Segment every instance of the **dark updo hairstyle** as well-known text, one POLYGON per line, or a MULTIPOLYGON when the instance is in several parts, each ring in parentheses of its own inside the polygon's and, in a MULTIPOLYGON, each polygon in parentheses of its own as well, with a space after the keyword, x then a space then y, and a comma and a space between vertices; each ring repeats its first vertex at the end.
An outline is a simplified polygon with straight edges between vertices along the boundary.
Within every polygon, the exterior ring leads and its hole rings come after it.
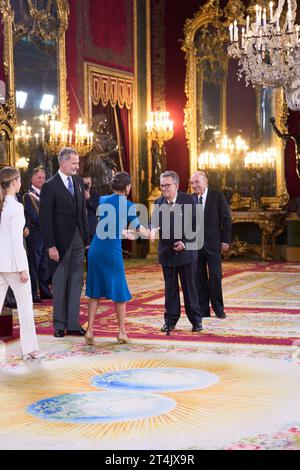
POLYGON ((114 175, 114 176, 111 183, 112 190, 117 191, 125 191, 127 186, 131 184, 131 178, 129 174, 125 172, 119 172, 114 175))

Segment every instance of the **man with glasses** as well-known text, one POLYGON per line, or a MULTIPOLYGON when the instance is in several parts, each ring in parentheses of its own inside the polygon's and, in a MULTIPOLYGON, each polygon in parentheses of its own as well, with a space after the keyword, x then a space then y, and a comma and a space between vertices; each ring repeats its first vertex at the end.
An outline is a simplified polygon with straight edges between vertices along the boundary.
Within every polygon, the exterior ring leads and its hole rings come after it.
POLYGON ((160 331, 169 332, 176 327, 181 312, 179 286, 178 276, 179 276, 183 292, 186 315, 191 323, 193 332, 200 332, 202 329, 202 316, 199 308, 197 292, 195 283, 197 271, 197 249, 190 250, 188 246, 189 241, 186 237, 186 227, 191 232, 194 219, 195 210, 196 206, 192 196, 179 191, 179 177, 174 171, 166 171, 160 175, 160 185, 162 196, 156 200, 151 223, 151 228, 160 228, 160 237, 158 249, 159 261, 162 266, 165 284, 165 323, 160 331))

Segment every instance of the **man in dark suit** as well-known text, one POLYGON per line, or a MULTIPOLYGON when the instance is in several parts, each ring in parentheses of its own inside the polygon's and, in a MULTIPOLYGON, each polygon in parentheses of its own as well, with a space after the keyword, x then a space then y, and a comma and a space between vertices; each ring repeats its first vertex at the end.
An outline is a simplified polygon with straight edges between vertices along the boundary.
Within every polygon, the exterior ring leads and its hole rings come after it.
POLYGON ((47 255, 41 233, 39 215, 40 197, 40 193, 46 178, 45 171, 41 166, 34 169, 31 181, 31 186, 28 192, 24 195, 23 199, 26 221, 26 225, 29 229, 29 233, 26 239, 32 290, 33 302, 37 303, 41 301, 41 299, 52 299, 52 295, 47 282, 46 270, 47 266, 47 255))
POLYGON ((80 302, 83 280, 85 248, 89 245, 90 240, 84 194, 83 179, 76 174, 79 168, 79 156, 73 148, 64 148, 59 154, 58 159, 60 167, 58 173, 46 182, 41 190, 40 211, 40 224, 45 246, 48 251, 48 276, 52 276, 55 337, 63 337, 67 329, 67 334, 86 334, 79 324, 80 302))
POLYGON ((230 210, 223 193, 208 188, 208 181, 204 172, 198 171, 191 178, 191 185, 194 192, 193 197, 196 203, 202 205, 202 210, 204 210, 204 247, 199 251, 198 256, 197 290, 198 292, 200 309, 203 317, 210 317, 210 301, 215 314, 219 318, 225 318, 224 305, 222 291, 222 260, 221 255, 229 250, 231 239, 231 230, 232 222, 230 210))
POLYGON ((99 201, 100 197, 99 193, 92 188, 92 178, 87 175, 83 175, 84 187, 84 192, 85 196, 87 213, 88 217, 88 221, 90 237, 92 239, 95 235, 98 222, 97 211, 99 205, 99 201))
POLYGON ((195 283, 197 271, 197 251, 188 249, 189 240, 186 237, 187 226, 192 230, 196 205, 191 195, 186 194, 178 191, 179 185, 179 177, 174 171, 166 171, 160 177, 160 184, 162 196, 156 200, 151 222, 151 229, 160 228, 160 237, 158 249, 159 261, 162 266, 165 283, 165 323, 161 329, 164 333, 174 329, 179 319, 181 310, 179 288, 178 275, 179 275, 184 298, 185 310, 188 318, 192 325, 192 332, 198 332, 202 330, 202 318, 198 303, 198 297, 195 283))

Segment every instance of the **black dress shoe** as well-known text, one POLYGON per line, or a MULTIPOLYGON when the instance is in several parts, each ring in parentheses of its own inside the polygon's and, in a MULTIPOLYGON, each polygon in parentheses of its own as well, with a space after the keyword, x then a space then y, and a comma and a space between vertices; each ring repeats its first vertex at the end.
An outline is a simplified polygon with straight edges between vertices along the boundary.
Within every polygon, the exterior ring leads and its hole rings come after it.
POLYGON ((64 331, 65 330, 61 330, 57 329, 56 331, 55 329, 54 336, 54 337, 59 338, 63 338, 65 334, 64 331))
POLYGON ((14 302, 5 302, 4 306, 10 309, 17 309, 17 304, 14 302))
MULTIPOLYGON (((162 328, 161 329, 162 332, 166 332, 168 331, 168 327, 167 324, 164 324, 162 328)), ((171 331, 175 329, 175 326, 172 326, 170 329, 171 331)))
POLYGON ((216 317, 221 319, 225 319, 226 317, 226 316, 225 312, 220 312, 222 313, 216 313, 216 317))
POLYGON ((192 332, 198 332, 202 331, 203 327, 202 329, 202 325, 198 324, 196 325, 194 325, 192 329, 192 332))
POLYGON ((85 336, 86 332, 87 332, 84 328, 80 328, 80 330, 67 330, 67 335, 74 336, 85 336))

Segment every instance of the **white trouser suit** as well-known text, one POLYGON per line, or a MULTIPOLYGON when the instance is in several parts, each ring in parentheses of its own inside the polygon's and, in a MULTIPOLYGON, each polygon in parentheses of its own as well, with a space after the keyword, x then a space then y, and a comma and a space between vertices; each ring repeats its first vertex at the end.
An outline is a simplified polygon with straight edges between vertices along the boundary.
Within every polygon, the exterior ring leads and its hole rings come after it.
POLYGON ((7 195, 5 201, 0 221, 0 313, 1 313, 8 288, 9 286, 13 290, 16 300, 20 326, 20 334, 22 354, 26 355, 39 349, 36 334, 33 313, 33 307, 30 278, 26 283, 22 283, 20 279, 20 274, 23 270, 29 272, 28 262, 26 252, 23 243, 23 229, 25 225, 24 208, 13 196, 7 195))

